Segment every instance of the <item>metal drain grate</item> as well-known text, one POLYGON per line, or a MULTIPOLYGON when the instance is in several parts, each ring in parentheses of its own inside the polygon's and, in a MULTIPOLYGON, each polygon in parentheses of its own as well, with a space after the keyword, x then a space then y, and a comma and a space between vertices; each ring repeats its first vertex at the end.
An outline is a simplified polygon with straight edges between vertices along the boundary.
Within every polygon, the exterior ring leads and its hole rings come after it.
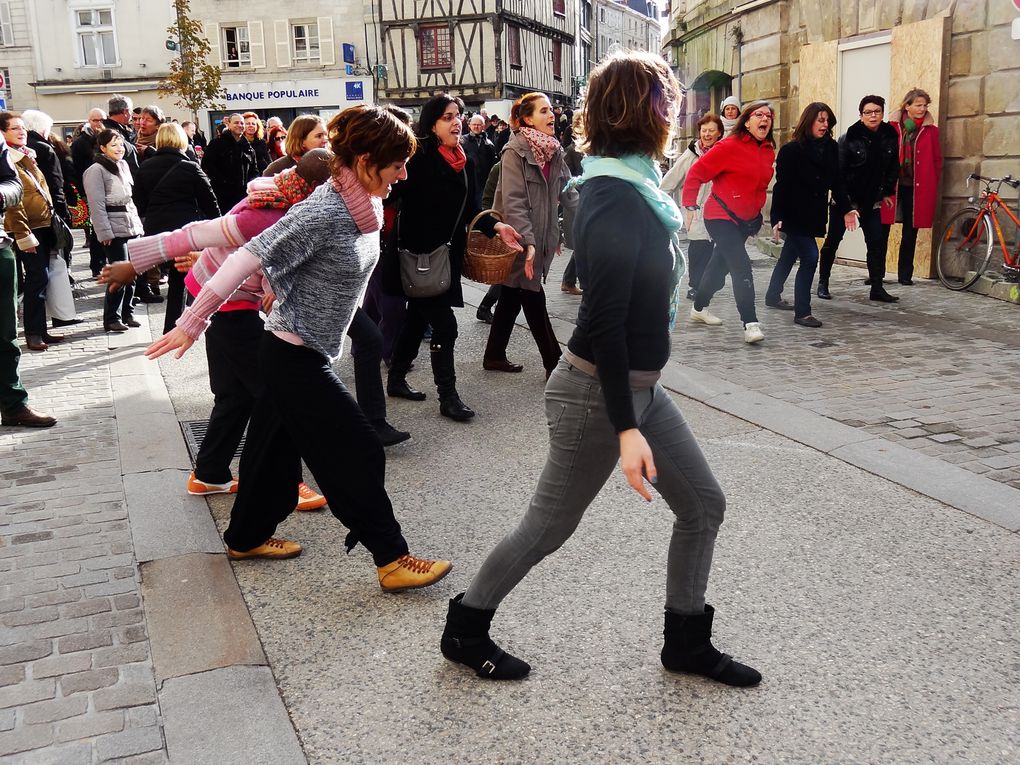
MULTIPOLYGON (((206 434, 209 422, 208 420, 198 420, 194 421, 181 421, 180 424, 183 436, 193 465, 194 465, 199 449, 206 434)), ((244 447, 246 436, 246 432, 242 436, 234 456, 235 459, 239 458, 244 447)))

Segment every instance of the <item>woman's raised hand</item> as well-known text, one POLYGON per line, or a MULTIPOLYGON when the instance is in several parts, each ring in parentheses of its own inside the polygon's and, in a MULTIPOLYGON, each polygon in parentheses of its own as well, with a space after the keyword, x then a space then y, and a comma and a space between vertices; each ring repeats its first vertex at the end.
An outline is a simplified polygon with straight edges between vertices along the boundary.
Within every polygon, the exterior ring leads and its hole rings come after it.
POLYGON ((155 359, 169 352, 179 349, 174 358, 180 359, 184 354, 193 344, 194 340, 178 327, 176 327, 154 342, 146 349, 144 355, 151 360, 155 359))
POLYGON ((137 275, 133 266, 130 261, 121 261, 103 266, 101 273, 97 279, 97 284, 108 284, 108 291, 113 292, 119 291, 124 286, 134 281, 137 275))

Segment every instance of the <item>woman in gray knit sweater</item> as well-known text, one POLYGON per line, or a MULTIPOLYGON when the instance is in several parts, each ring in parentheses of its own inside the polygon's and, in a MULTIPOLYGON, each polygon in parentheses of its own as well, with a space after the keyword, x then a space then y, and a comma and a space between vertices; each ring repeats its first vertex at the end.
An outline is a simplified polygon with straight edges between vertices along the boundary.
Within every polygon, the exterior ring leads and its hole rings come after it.
POLYGON ((332 177, 278 222, 231 255, 178 321, 178 326, 150 346, 145 355, 153 359, 177 348, 179 358, 205 329, 212 314, 248 276, 261 267, 277 298, 266 324, 258 358, 264 389, 255 405, 241 459, 239 489, 224 538, 231 558, 292 558, 303 551, 298 543, 273 537, 276 528, 294 509, 293 488, 300 479, 301 459, 306 462, 335 516, 350 530, 345 542, 349 551, 360 541, 372 554, 382 590, 392 592, 431 585, 452 570, 450 561, 423 559, 411 556, 384 486, 385 457, 379 437, 331 366, 341 353, 343 338, 379 256, 382 203, 392 184, 406 177, 406 162, 417 146, 413 133, 386 109, 357 105, 339 114, 329 123, 332 177))

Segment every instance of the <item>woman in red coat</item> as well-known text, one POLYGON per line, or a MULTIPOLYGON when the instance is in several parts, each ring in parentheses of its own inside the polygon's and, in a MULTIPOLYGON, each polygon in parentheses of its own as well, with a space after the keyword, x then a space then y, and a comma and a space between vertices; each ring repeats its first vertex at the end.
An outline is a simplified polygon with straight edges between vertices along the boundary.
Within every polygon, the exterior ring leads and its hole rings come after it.
POLYGON ((712 191, 705 205, 704 220, 709 235, 715 243, 715 250, 698 286, 690 316, 692 321, 712 325, 720 325, 723 321, 707 310, 712 297, 723 286, 727 269, 731 275, 734 295, 743 326, 745 343, 758 343, 765 337, 755 311, 755 293, 750 260, 745 247, 746 239, 758 232, 762 224, 761 212, 766 200, 766 191, 772 178, 775 155, 773 136, 774 112, 767 101, 754 101, 745 107, 729 135, 692 165, 683 186, 682 201, 685 208, 685 225, 689 228, 694 212, 698 210, 698 193, 703 183, 712 182, 712 191))
POLYGON ((915 88, 909 91, 903 99, 900 109, 889 114, 889 124, 893 126, 899 137, 900 174, 896 197, 896 207, 882 207, 882 224, 903 223, 898 262, 898 278, 901 285, 912 285, 915 248, 918 228, 932 228, 938 196, 938 185, 943 162, 940 146, 939 131, 929 111, 930 97, 924 90, 915 88))

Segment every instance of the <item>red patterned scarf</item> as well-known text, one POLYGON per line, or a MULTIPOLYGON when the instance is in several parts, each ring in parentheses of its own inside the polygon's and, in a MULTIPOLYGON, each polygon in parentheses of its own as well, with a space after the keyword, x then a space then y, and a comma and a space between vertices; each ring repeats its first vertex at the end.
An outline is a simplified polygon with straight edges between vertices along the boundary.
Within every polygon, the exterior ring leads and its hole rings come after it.
POLYGON ((554 137, 531 127, 523 126, 519 129, 519 133, 527 142, 538 165, 543 166, 551 160, 561 148, 560 142, 554 137))
POLYGON ((257 208, 266 208, 285 209, 305 199, 312 192, 313 187, 298 174, 296 168, 290 168, 270 178, 259 178, 249 182, 247 195, 249 206, 257 208))

